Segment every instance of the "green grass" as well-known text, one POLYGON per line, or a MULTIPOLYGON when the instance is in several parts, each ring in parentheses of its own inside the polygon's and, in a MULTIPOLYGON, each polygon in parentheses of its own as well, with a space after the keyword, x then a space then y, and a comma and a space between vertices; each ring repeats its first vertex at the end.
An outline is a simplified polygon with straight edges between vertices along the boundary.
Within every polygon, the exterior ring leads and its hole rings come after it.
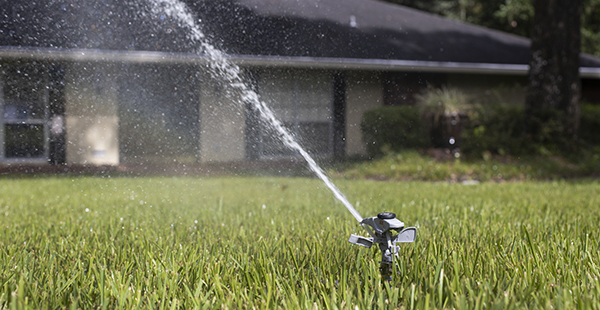
POLYGON ((336 172, 331 173, 351 179, 399 180, 404 181, 410 180, 433 181, 459 181, 470 180, 502 182, 507 181, 546 180, 569 178, 577 178, 596 177, 600 176, 600 153, 586 154, 575 160, 569 160, 558 157, 534 157, 520 158, 493 156, 486 154, 480 158, 455 158, 450 154, 444 154, 443 158, 422 154, 416 151, 406 151, 399 153, 390 153, 378 159, 347 164, 343 167, 338 167, 336 172))
POLYGON ((487 183, 471 186, 443 183, 389 182, 338 180, 338 185, 365 217, 382 211, 393 211, 409 226, 419 226, 416 243, 403 245, 392 284, 381 283, 377 268, 380 257, 378 250, 353 246, 346 241, 352 232, 365 234, 353 218, 317 180, 302 178, 181 178, 151 177, 137 178, 49 177, 43 178, 0 179, 0 309, 115 309, 155 308, 160 309, 269 308, 367 309, 374 308, 545 309, 600 308, 599 263, 600 181, 487 183))

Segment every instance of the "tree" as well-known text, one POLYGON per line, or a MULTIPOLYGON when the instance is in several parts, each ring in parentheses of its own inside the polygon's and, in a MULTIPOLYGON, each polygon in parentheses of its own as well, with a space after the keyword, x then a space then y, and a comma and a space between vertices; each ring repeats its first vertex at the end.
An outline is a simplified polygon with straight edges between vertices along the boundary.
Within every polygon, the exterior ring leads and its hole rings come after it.
MULTIPOLYGON (((467 22, 490 28, 523 36, 530 38, 534 12, 533 5, 534 0, 383 0, 440 15, 448 18, 467 22)), ((600 0, 583 0, 583 9, 581 18, 582 36, 582 52, 591 54, 600 57, 600 0)))
POLYGON ((534 137, 538 137, 546 132, 551 132, 551 139, 557 142, 556 138, 576 138, 579 122, 581 87, 579 75, 579 61, 581 46, 581 24, 582 0, 534 0, 534 25, 532 31, 531 55, 529 77, 529 87, 526 102, 526 133, 534 137))
POLYGON ((600 0, 585 0, 582 15, 582 52, 591 54, 600 58, 600 0))

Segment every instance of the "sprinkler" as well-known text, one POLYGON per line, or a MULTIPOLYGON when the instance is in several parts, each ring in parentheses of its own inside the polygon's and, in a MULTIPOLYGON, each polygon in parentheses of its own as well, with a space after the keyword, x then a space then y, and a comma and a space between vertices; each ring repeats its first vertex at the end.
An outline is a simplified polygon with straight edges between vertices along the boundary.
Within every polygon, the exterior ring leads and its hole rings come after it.
POLYGON ((407 243, 414 242, 416 238, 416 228, 412 227, 404 228, 404 223, 395 218, 396 214, 387 212, 380 213, 375 217, 364 218, 360 223, 368 232, 373 237, 365 237, 352 234, 348 240, 350 243, 370 248, 376 242, 382 252, 382 258, 379 269, 382 277, 387 281, 391 281, 391 277, 393 268, 393 262, 394 256, 398 256, 399 250, 397 243, 407 243))

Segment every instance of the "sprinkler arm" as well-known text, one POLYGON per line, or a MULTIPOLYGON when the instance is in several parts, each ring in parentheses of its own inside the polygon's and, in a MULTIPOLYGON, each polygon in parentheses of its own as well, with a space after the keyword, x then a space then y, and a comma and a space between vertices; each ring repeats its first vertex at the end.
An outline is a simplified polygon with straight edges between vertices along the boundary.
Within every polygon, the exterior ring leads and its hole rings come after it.
MULTIPOLYGON (((397 235, 395 237, 392 243, 413 243, 416 239, 416 227, 409 227, 404 229, 397 235)), ((380 238, 376 237, 365 237, 357 235, 352 234, 350 237, 349 242, 358 245, 370 248, 374 242, 377 243, 381 243, 381 241, 387 242, 380 238)), ((371 235, 370 227, 364 227, 368 230, 371 235)))

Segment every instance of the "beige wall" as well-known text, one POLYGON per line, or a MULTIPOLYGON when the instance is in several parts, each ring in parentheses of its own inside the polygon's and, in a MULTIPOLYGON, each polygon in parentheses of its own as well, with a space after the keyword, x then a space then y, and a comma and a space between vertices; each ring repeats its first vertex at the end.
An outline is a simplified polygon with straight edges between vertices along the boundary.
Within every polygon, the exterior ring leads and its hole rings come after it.
POLYGON ((119 165, 118 117, 117 110, 117 93, 116 76, 118 72, 115 65, 87 64, 77 63, 68 67, 67 71, 65 92, 67 143, 66 152, 68 164, 103 165, 119 165))
POLYGON ((346 151, 347 155, 366 155, 366 147, 362 139, 362 134, 360 128, 360 124, 364 113, 369 110, 383 105, 383 88, 380 74, 375 72, 348 72, 347 77, 346 102, 346 151))
POLYGON ((523 76, 501 76, 481 75, 449 74, 447 78, 447 86, 464 90, 467 94, 472 95, 476 102, 481 104, 494 103, 499 103, 516 104, 520 105, 525 104, 526 87, 527 83, 527 77, 523 76))
POLYGON ((236 95, 228 94, 228 89, 218 83, 207 78, 202 81, 200 105, 200 162, 216 162, 239 161, 245 159, 245 119, 244 106, 236 95))

